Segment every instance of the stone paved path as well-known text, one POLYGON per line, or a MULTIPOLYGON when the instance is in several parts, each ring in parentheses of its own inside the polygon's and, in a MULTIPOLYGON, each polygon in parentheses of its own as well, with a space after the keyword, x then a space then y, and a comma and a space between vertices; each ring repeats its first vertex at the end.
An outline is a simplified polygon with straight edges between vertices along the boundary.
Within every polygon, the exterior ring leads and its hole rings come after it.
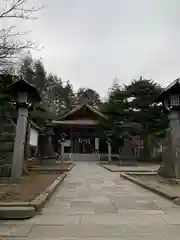
POLYGON ((77 163, 64 182, 58 189, 44 209, 41 215, 35 217, 35 218, 24 221, 0 221, 0 235, 11 235, 10 239, 31 240, 56 240, 60 239, 65 240, 132 240, 180 240, 180 207, 174 205, 170 202, 126 180, 120 178, 118 173, 112 173, 99 166, 94 163, 77 163))

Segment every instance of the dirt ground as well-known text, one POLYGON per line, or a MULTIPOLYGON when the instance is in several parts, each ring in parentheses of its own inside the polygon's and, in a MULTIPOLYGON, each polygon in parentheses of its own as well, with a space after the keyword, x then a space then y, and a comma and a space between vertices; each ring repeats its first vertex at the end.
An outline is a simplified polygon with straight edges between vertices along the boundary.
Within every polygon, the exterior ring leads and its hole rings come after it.
POLYGON ((0 177, 0 201, 6 202, 17 201, 31 201, 47 188, 59 175, 59 174, 50 173, 52 174, 46 174, 34 173, 30 172, 28 176, 24 176, 19 180, 15 182, 13 180, 7 179, 1 179, 0 177))

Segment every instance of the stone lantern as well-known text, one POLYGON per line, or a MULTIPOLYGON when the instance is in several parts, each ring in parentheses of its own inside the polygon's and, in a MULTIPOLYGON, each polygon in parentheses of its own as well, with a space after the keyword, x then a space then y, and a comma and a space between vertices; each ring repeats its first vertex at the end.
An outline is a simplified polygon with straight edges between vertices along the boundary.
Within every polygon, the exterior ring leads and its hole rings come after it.
POLYGON ((162 155, 162 163, 158 171, 158 174, 164 177, 175 178, 180 178, 180 120, 179 116, 180 110, 180 79, 178 78, 162 91, 162 92, 156 101, 157 102, 161 102, 163 105, 165 111, 168 115, 169 123, 169 128, 167 132, 167 143, 165 147, 165 150, 162 155))
POLYGON ((47 165, 51 164, 55 164, 56 162, 57 155, 55 151, 54 144, 54 139, 55 135, 53 126, 51 118, 46 122, 44 132, 40 137, 40 153, 42 160, 42 164, 47 165))
POLYGON ((60 136, 61 142, 65 142, 65 140, 67 136, 65 133, 62 133, 60 136))
POLYGON ((18 111, 17 123, 16 128, 16 133, 14 145, 13 156, 11 172, 11 177, 15 178, 19 178, 21 177, 24 165, 25 140, 26 138, 27 124, 28 114, 29 108, 34 108, 35 106, 41 99, 40 95, 36 87, 30 84, 26 81, 22 79, 20 79, 7 87, 2 91, 7 93, 12 96, 15 104, 18 111))
POLYGON ((106 134, 106 141, 108 145, 108 162, 111 163, 112 159, 112 145, 111 147, 112 141, 112 131, 107 131, 106 134))
POLYGON ((123 145, 121 149, 120 156, 119 155, 120 159, 120 165, 137 165, 135 157, 133 150, 132 137, 130 133, 128 132, 124 132, 121 136, 123 139, 123 145))
POLYGON ((61 152, 61 162, 65 161, 64 160, 64 143, 66 139, 67 135, 64 133, 63 132, 60 136, 61 152))

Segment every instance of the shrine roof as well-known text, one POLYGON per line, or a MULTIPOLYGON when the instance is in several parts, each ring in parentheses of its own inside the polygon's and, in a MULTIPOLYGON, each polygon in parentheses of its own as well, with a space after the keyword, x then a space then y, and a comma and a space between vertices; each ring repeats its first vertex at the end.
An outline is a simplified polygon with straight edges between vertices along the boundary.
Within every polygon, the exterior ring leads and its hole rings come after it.
POLYGON ((38 89, 32 84, 31 84, 25 80, 21 78, 14 82, 9 85, 1 90, 2 92, 7 93, 16 98, 17 98, 18 91, 19 92, 27 92, 30 96, 31 100, 39 102, 42 100, 38 89))
POLYGON ((56 120, 64 120, 68 117, 74 114, 79 111, 83 108, 85 107, 91 112, 97 115, 102 118, 107 119, 109 118, 102 113, 90 105, 86 103, 84 104, 82 104, 76 107, 59 118, 56 120))
POLYGON ((164 98, 171 93, 178 94, 180 93, 180 78, 178 78, 172 82, 165 88, 164 88, 159 96, 156 100, 156 102, 160 102, 163 101, 164 98))

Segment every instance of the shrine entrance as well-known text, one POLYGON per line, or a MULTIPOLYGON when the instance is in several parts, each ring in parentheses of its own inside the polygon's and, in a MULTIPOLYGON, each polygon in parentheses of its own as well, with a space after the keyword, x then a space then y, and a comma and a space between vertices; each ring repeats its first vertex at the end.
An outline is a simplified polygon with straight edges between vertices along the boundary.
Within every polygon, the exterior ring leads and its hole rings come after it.
POLYGON ((94 138, 89 138, 91 137, 87 138, 81 137, 76 137, 75 139, 74 137, 73 146, 72 152, 77 153, 85 154, 89 154, 94 152, 94 140, 95 142, 94 138))
POLYGON ((79 139, 80 143, 80 153, 92 153, 92 144, 90 139, 79 139))

